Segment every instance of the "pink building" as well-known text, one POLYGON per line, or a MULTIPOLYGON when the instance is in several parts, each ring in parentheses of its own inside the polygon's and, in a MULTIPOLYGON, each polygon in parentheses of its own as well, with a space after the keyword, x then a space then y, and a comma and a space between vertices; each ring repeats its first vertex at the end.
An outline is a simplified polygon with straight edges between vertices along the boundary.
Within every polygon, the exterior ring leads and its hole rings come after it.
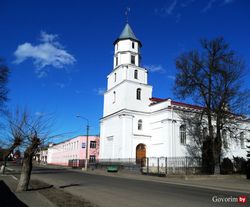
MULTIPOLYGON (((48 147, 47 163, 57 165, 68 166, 69 162, 69 160, 85 160, 86 156, 86 136, 77 136, 77 137, 70 139, 60 143, 54 144, 50 144, 49 149, 48 147)), ((88 139, 88 158, 90 163, 93 162, 99 158, 99 136, 89 136, 88 139)))

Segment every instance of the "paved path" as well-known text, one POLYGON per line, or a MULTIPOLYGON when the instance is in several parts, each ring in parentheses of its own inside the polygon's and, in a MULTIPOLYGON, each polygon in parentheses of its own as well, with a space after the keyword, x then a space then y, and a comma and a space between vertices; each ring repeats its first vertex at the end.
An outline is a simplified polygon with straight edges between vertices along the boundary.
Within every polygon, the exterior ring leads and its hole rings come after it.
POLYGON ((215 196, 222 199, 227 198, 227 200, 237 198, 241 195, 245 195, 249 200, 250 194, 246 193, 233 192, 232 189, 230 192, 211 189, 199 188, 193 186, 177 185, 173 183, 155 182, 148 180, 139 180, 127 178, 123 178, 112 176, 106 176, 80 172, 81 171, 75 171, 64 169, 35 168, 32 177, 34 179, 38 179, 63 189, 71 193, 82 197, 89 200, 94 203, 103 207, 115 207, 119 206, 123 207, 147 207, 156 206, 173 207, 177 206, 186 207, 193 207, 197 206, 201 207, 212 206, 243 206, 237 203, 214 203, 211 199, 215 196))
POLYGON ((47 199, 39 193, 35 191, 31 191, 23 192, 16 193, 15 190, 17 185, 17 181, 14 176, 8 175, 0 175, 0 206, 3 207, 50 207, 54 207, 54 205, 47 199))

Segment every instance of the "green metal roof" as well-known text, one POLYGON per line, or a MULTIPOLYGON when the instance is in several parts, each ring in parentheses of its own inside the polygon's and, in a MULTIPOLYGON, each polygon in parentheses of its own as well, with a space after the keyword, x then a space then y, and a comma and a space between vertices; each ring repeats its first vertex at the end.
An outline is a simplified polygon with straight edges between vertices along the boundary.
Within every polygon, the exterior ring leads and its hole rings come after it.
POLYGON ((115 45, 117 41, 124 39, 131 39, 137 41, 141 46, 141 43, 139 39, 137 39, 132 30, 129 24, 127 22, 126 24, 118 39, 114 42, 115 45))

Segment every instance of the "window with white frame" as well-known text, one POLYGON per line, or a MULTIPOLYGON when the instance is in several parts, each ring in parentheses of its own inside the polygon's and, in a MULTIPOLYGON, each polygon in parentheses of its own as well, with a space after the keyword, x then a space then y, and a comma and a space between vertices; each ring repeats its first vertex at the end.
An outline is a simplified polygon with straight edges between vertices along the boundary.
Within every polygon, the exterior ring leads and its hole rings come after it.
POLYGON ((96 148, 96 141, 90 141, 90 148, 96 148))
POLYGON ((114 90, 113 95, 113 103, 117 102, 116 101, 116 92, 114 90))
POLYGON ((96 156, 94 155, 90 155, 89 159, 89 163, 95 163, 96 160, 96 156))
POLYGON ((116 67, 118 64, 118 57, 116 57, 116 67))
POLYGON ((134 70, 134 79, 138 79, 138 70, 134 70))
POLYGON ((131 64, 135 64, 135 56, 133 55, 131 55, 131 64))
POLYGON ((142 130, 142 120, 140 120, 142 119, 138 120, 138 130, 142 130))
POLYGON ((181 125, 180 128, 180 142, 182 145, 186 145, 186 125, 181 125))
POLYGON ((136 91, 136 98, 137 100, 141 100, 141 89, 139 87, 136 91))

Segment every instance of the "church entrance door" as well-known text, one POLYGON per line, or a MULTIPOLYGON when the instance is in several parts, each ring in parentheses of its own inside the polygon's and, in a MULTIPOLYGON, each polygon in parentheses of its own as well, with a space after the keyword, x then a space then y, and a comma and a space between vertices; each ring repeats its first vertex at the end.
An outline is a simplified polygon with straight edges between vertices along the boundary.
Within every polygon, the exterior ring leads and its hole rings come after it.
POLYGON ((138 144, 136 148, 136 163, 142 165, 140 166, 144 167, 146 163, 146 146, 143 144, 138 144))

